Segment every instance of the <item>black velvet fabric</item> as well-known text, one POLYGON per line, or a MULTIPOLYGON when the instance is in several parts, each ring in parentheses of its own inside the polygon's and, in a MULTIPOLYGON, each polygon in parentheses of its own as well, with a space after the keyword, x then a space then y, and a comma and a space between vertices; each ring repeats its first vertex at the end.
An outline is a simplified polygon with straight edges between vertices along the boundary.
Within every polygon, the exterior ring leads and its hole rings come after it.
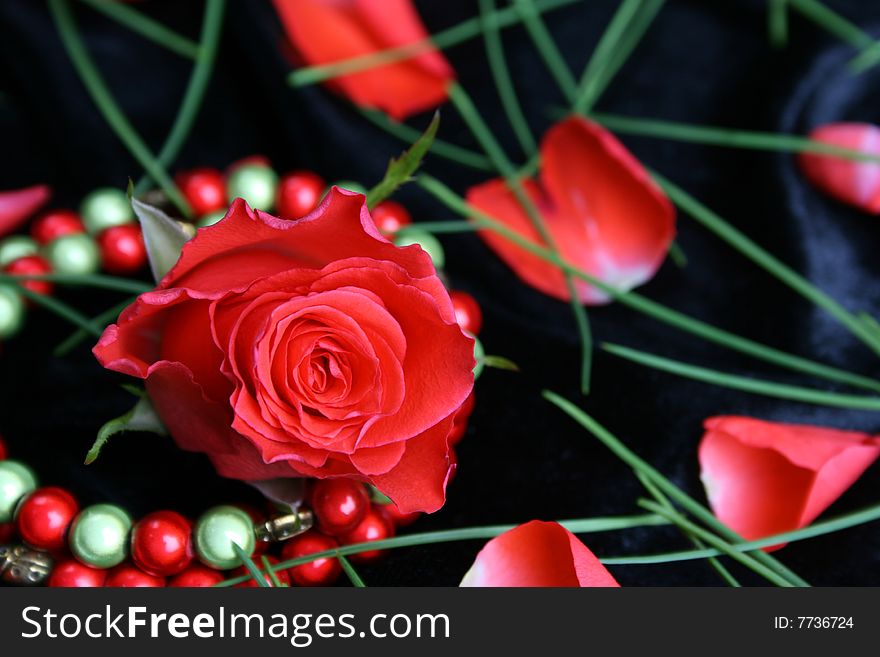
MULTIPOLYGON (((626 466, 539 395, 545 387, 577 400, 579 344, 569 307, 524 286, 474 235, 444 236, 451 286, 471 292, 483 306, 485 348, 519 363, 522 373, 487 371, 477 384, 477 406, 459 452, 459 470, 443 510, 418 522, 410 531, 632 513, 641 488, 626 466)), ((768 46, 764 2, 670 0, 596 108, 603 111, 757 130, 806 131, 819 123, 841 120, 880 121, 877 93, 880 69, 852 78, 843 67, 854 51, 796 15, 791 21, 791 44, 782 51, 768 46)), ((71 329, 43 312, 33 312, 22 336, 4 344, 0 358, 0 428, 14 455, 32 464, 45 482, 68 487, 86 503, 110 500, 138 514, 165 507, 195 515, 211 504, 259 500, 251 487, 216 477, 204 456, 178 451, 170 439, 138 434, 117 436, 94 466, 81 464, 100 424, 130 408, 133 399, 118 386, 125 379, 100 369, 85 344, 67 358, 52 358, 51 350, 71 329)), ((294 90, 284 83, 289 67, 277 18, 266 0, 230 0, 218 64, 203 109, 174 170, 209 164, 220 167, 251 153, 265 153, 280 170, 310 167, 328 179, 377 180, 401 144, 366 122, 346 101, 319 86, 294 90)), ((804 182, 788 156, 623 136, 637 157, 692 193, 851 309, 880 314, 877 220, 828 200, 804 182)), ((99 115, 68 60, 43 2, 12 0, 0 4, 0 128, 5 152, 0 163, 0 189, 45 181, 55 186, 57 205, 73 205, 96 185, 122 185, 141 171, 99 115)), ((581 402, 590 413, 684 489, 703 500, 696 454, 703 418, 727 413, 877 432, 880 422, 875 414, 775 400, 679 379, 596 352, 592 394, 581 402)), ((641 292, 657 301, 745 336, 873 376, 880 376, 879 362, 841 326, 680 213, 678 240, 689 259, 684 269, 669 262, 641 292)), ((155 151, 172 123, 191 65, 74 2, 79 27, 123 110, 155 151)), ((611 341, 740 374, 808 385, 824 385, 687 336, 619 305, 590 310, 596 342, 611 341)), ((777 556, 814 585, 880 585, 880 526, 870 525, 789 546, 777 556)), ((482 544, 465 542, 398 550, 361 572, 369 585, 456 585, 482 544)), ((516 26, 503 33, 519 94, 534 130, 540 135, 564 103, 524 30, 516 26)), ((545 16, 572 70, 580 71, 618 3, 605 0, 578 3, 545 16)), ((520 157, 494 91, 479 38, 448 50, 450 61, 511 154, 520 157)), ((704 561, 612 568, 622 585, 719 585, 720 579, 704 561)), ((689 543, 672 528, 652 528, 584 537, 599 556, 686 549, 689 543)), ((197 39, 202 3, 151 0, 135 6, 197 39)), ((468 0, 417 3, 431 32, 475 15, 476 3, 468 0)), ((877 501, 880 467, 876 464, 828 512, 835 515, 877 501)), ((433 156, 426 168, 461 192, 485 176, 433 156)), ((852 0, 829 0, 830 6, 867 28, 880 20, 880 5, 852 0)), ((400 195, 418 220, 438 220, 453 217, 413 187, 400 195)), ((116 295, 83 290, 62 293, 74 305, 94 314, 119 301, 116 295)), ((441 138, 477 148, 453 109, 444 107, 441 138)), ((762 583, 748 572, 733 568, 745 583, 762 583)))

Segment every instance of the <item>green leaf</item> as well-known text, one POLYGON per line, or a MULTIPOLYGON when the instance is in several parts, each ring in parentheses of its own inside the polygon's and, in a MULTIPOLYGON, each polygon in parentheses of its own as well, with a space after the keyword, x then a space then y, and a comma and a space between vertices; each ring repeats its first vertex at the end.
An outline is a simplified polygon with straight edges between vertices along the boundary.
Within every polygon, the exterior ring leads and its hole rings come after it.
POLYGON ((154 409, 147 395, 143 395, 132 409, 126 413, 105 423, 99 431, 96 439, 85 459, 85 464, 91 464, 96 460, 105 444, 115 434, 127 431, 138 431, 151 432, 160 435, 167 435, 167 431, 154 409))
POLYGON ((506 357, 495 355, 486 355, 482 357, 482 362, 484 366, 492 368, 510 371, 519 372, 520 368, 516 363, 506 357))
POLYGON ((392 500, 384 494, 377 488, 375 486, 369 485, 370 498, 373 503, 381 505, 386 505, 393 504, 392 500))
POLYGON ((183 246, 191 237, 180 223, 171 218, 164 212, 135 198, 131 198, 132 207, 140 222, 153 276, 158 283, 177 262, 183 246))
POLYGON ((380 182, 367 193, 367 205, 372 208, 395 192, 399 187, 413 179, 413 175, 419 167, 434 141, 440 122, 440 116, 438 111, 425 131, 414 143, 397 158, 390 161, 384 177, 380 182))

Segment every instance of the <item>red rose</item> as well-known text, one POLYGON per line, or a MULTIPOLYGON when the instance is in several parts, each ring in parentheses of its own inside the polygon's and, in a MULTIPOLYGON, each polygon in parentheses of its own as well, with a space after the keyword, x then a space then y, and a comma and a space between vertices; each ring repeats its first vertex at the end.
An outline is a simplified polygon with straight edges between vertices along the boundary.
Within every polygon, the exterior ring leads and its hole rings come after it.
POLYGON ((144 379, 153 404, 181 448, 207 453, 221 475, 249 481, 287 476, 350 477, 373 483, 404 511, 434 511, 444 503, 446 481, 453 466, 447 440, 455 415, 473 388, 473 341, 457 326, 451 302, 427 254, 419 247, 396 248, 377 232, 362 196, 334 188, 315 212, 291 222, 251 209, 238 198, 223 221, 202 230, 184 248, 179 261, 154 291, 141 295, 104 334, 93 352, 105 367, 144 379))
POLYGON ((409 58, 343 75, 329 80, 328 85, 340 91, 359 107, 382 110, 398 121, 427 109, 433 109, 447 100, 449 83, 455 80, 455 73, 443 54, 429 42, 430 37, 411 0, 273 0, 285 31, 297 53, 308 65, 326 65, 413 44, 421 44, 409 58))

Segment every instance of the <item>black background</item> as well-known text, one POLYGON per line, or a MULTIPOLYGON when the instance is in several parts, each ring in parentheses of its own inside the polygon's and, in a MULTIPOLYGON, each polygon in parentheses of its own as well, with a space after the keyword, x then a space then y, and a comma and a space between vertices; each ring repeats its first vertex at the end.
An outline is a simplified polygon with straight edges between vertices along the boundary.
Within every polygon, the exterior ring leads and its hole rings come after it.
MULTIPOLYGON (((477 406, 459 453, 459 471, 444 509, 414 525, 415 530, 632 513, 641 488, 626 467, 539 395, 544 387, 576 399, 578 342, 569 308, 526 287, 472 235, 443 237, 452 286, 472 292, 484 309, 486 350, 515 360, 523 373, 487 371, 477 384, 477 406)), ((750 129, 803 131, 830 119, 878 121, 877 72, 850 79, 840 68, 853 51, 800 17, 793 17, 789 48, 777 52, 768 45, 764 2, 671 0, 597 106, 596 110, 750 129)), ((138 514, 169 507, 193 515, 214 504, 258 500, 246 485, 217 478, 205 457, 178 451, 169 439, 137 434, 117 437, 94 466, 80 464, 99 426, 128 409, 133 399, 118 387, 124 379, 99 368, 85 344, 65 360, 52 358, 49 352, 71 330, 41 311, 31 318, 23 335, 4 345, 0 363, 0 427, 14 455, 34 465, 43 482, 69 487, 86 503, 111 500, 138 514)), ((263 152, 281 170, 310 167, 326 178, 376 181, 401 145, 361 119, 345 101, 320 87, 290 90, 280 27, 268 1, 230 0, 215 76, 200 115, 174 171, 201 165, 223 166, 240 157, 263 152)), ((799 179, 788 156, 624 137, 639 158, 691 192, 852 309, 878 312, 877 220, 824 199, 799 179)), ((8 0, 0 3, 0 136, 0 188, 9 189, 45 180, 55 187, 57 205, 72 205, 99 184, 122 186, 141 171, 103 121, 77 78, 42 1, 8 0)), ((877 432, 880 420, 869 414, 750 396, 672 377, 598 353, 587 410, 680 485, 702 499, 696 454, 703 418, 718 414, 735 414, 877 432)), ((690 260, 683 270, 670 263, 641 291, 653 299, 748 337, 878 377, 879 362, 843 329, 690 220, 679 215, 679 241, 690 260)), ((75 6, 77 20, 91 52, 127 115, 155 151, 172 123, 192 65, 82 6, 75 6)), ((679 333, 622 307, 605 307, 590 312, 595 337, 755 377, 818 385, 679 333)), ((874 525, 789 546, 777 556, 817 586, 880 584, 880 530, 874 525)), ((467 569, 480 545, 459 543, 395 551, 376 566, 360 568, 368 585, 455 585, 467 569)), ((563 101, 522 27, 503 32, 520 99, 538 135, 563 101)), ((592 0, 553 12, 545 18, 573 70, 579 73, 617 3, 592 0)), ((449 49, 450 62, 512 154, 520 158, 491 84, 480 39, 449 49)), ((613 568, 622 585, 719 585, 718 576, 703 562, 613 568)), ((653 528, 585 537, 597 555, 653 552, 687 547, 673 529, 653 528)), ((203 3, 150 0, 136 6, 195 39, 198 33, 203 3)), ((476 3, 468 0, 417 3, 428 28, 434 32, 476 14, 476 3)), ((877 464, 830 510, 835 514, 877 501, 877 464)), ((485 176, 432 156, 426 169, 462 191, 485 176)), ((868 30, 880 17, 880 4, 835 0, 828 4, 868 30)), ((415 188, 400 194, 418 221, 452 218, 415 188)), ((112 294, 65 291, 65 300, 96 313, 118 301, 112 294)), ((451 108, 444 108, 441 138, 477 148, 451 108)))

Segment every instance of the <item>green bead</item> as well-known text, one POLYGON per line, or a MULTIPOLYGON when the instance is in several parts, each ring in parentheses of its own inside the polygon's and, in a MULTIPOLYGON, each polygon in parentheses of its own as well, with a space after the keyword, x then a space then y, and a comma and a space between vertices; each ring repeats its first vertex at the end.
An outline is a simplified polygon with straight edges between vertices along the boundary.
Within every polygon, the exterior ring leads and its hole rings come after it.
POLYGON ((234 542, 249 556, 255 548, 255 539, 252 520, 246 512, 234 506, 223 505, 208 509, 198 520, 193 531, 195 550, 200 560, 209 567, 226 570, 242 565, 241 561, 233 547, 234 542))
POLYGON ((36 489, 37 481, 34 472, 27 466, 15 460, 2 460, 0 464, 0 523, 10 522, 13 518, 16 507, 21 499, 36 489))
POLYGON ((87 565, 100 568, 109 568, 117 565, 126 559, 132 522, 130 516, 120 507, 110 504, 95 504, 82 510, 75 519, 70 529, 68 542, 71 552, 78 560, 87 565))
POLYGON ((135 219, 130 201, 125 193, 119 189, 107 187, 94 190, 81 202, 80 213, 85 229, 92 235, 97 235, 107 228, 131 223, 135 219))
POLYGON ((476 361, 473 371, 475 380, 479 378, 484 368, 485 364, 484 362, 485 352, 484 348, 480 340, 474 334, 468 333, 474 340, 474 357, 476 361))
POLYGON ((90 274, 99 271, 101 258, 99 248, 94 240, 87 234, 80 233, 61 236, 54 240, 45 247, 45 257, 49 260, 54 272, 65 274, 90 274))
POLYGON ((39 250, 39 246, 36 241, 29 237, 22 235, 14 235, 0 241, 0 269, 20 258, 36 254, 39 250))
POLYGON ((207 214, 201 217, 196 224, 198 228, 210 226, 215 224, 225 217, 227 211, 223 210, 219 210, 214 212, 207 214))
POLYGON ((23 324, 25 315, 25 305, 23 299, 15 288, 9 285, 0 284, 0 339, 4 339, 14 336, 20 329, 23 324))
POLYGON ((436 269, 441 270, 445 265, 445 252, 439 240, 433 235, 427 232, 411 229, 407 226, 407 231, 394 239, 395 245, 402 247, 417 244, 428 253, 432 260, 436 269))
POLYGON ((349 191, 366 195, 368 191, 366 187, 360 183, 354 181, 346 180, 342 180, 334 183, 332 185, 349 191))
POLYGON ((269 211, 274 207, 278 183, 278 176, 270 167, 258 164, 247 164, 238 167, 230 173, 227 182, 228 199, 230 202, 237 197, 243 198, 252 208, 269 211))

